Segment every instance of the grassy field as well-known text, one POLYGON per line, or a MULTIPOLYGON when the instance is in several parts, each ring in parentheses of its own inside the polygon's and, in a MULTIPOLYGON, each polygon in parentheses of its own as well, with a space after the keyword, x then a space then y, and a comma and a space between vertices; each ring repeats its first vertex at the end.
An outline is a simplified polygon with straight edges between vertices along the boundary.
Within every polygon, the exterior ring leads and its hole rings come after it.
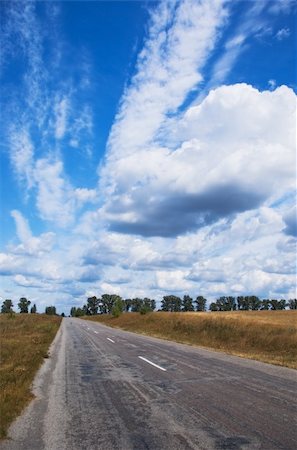
POLYGON ((48 356, 47 351, 59 327, 61 321, 61 317, 36 314, 0 314, 0 356, 1 360, 0 371, 0 438, 5 438, 9 424, 19 415, 24 407, 32 397, 30 387, 37 369, 39 368, 44 358, 48 356))
POLYGON ((89 316, 85 318, 129 331, 153 336, 182 343, 204 347, 243 357, 297 369, 297 311, 252 311, 197 313, 176 313, 156 312, 144 315, 137 313, 122 314, 118 319, 109 315, 89 316))

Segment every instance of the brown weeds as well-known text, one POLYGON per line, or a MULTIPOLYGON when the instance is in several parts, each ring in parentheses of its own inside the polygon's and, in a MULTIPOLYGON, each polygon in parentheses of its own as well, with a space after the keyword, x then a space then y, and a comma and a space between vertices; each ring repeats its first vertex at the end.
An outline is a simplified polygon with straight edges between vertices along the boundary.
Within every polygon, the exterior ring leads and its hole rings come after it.
POLYGON ((0 438, 5 438, 9 424, 19 415, 24 407, 32 397, 30 387, 36 372, 47 353, 49 346, 53 339, 59 327, 61 321, 60 317, 37 314, 0 314, 0 355, 1 359, 0 372, 0 438))

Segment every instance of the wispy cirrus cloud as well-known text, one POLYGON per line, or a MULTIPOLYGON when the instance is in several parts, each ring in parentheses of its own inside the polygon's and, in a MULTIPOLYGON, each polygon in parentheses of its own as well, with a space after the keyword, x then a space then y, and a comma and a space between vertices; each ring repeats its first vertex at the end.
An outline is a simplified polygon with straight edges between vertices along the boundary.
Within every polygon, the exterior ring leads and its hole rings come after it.
MULTIPOLYGON (((27 195, 35 202, 37 210, 42 219, 63 227, 71 224, 78 208, 95 195, 88 193, 88 189, 80 191, 81 186, 74 186, 74 181, 66 174, 63 153, 68 150, 61 144, 66 139, 75 148, 84 147, 83 151, 79 152, 79 158, 90 157, 93 123, 93 113, 89 102, 84 102, 78 106, 79 89, 87 90, 86 85, 74 86, 71 77, 61 80, 60 73, 63 62, 63 38, 58 28, 59 8, 54 5, 46 5, 44 13, 51 24, 51 34, 43 27, 37 8, 37 2, 10 2, 5 10, 5 19, 3 23, 3 45, 8 63, 2 67, 3 84, 10 82, 5 77, 10 64, 21 56, 23 61, 19 75, 18 90, 11 94, 5 103, 3 121, 6 126, 6 139, 11 165, 18 180, 27 191, 27 195), (50 59, 45 60, 45 53, 50 54, 50 59)), ((86 68, 84 62, 80 77, 85 78, 91 67, 86 68)), ((81 59, 85 60, 84 54, 81 59)))

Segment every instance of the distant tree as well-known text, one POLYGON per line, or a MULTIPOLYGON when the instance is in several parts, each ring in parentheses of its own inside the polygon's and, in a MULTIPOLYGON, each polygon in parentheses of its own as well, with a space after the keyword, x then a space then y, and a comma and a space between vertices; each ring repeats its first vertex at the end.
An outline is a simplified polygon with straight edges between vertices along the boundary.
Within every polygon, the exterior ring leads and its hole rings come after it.
POLYGON ((119 297, 117 298, 116 298, 112 307, 112 314, 114 317, 118 317, 122 314, 124 306, 122 299, 119 297))
POLYGON ((242 296, 238 296, 237 299, 237 304, 238 310, 248 310, 249 308, 249 304, 247 298, 247 297, 242 296))
POLYGON ((155 300, 147 298, 145 298, 142 300, 142 304, 139 310, 140 314, 146 314, 151 312, 155 309, 156 305, 156 304, 155 300))
POLYGON ((147 310, 153 311, 156 307, 156 301, 153 299, 152 299, 145 297, 143 300, 143 306, 147 308, 147 310))
POLYGON ((83 308, 78 307, 76 310, 75 315, 75 317, 80 317, 85 315, 85 312, 83 308))
POLYGON ((54 306, 47 306, 45 309, 45 314, 50 315, 56 315, 56 307, 54 306))
POLYGON ((70 314, 71 317, 75 317, 76 316, 76 312, 77 308, 75 307, 71 307, 70 314))
POLYGON ((31 301, 26 299, 25 297, 21 297, 18 304, 18 308, 20 309, 20 313, 28 313, 28 309, 30 304, 31 304, 31 301))
POLYGON ((187 312, 194 311, 193 300, 189 295, 184 295, 183 299, 182 300, 182 306, 181 304, 182 311, 187 312))
POLYGON ((218 306, 217 302, 212 302, 209 307, 209 310, 212 311, 218 311, 218 306))
POLYGON ((256 296, 249 296, 245 298, 247 298, 248 306, 250 310, 259 310, 261 306, 261 300, 256 296))
POLYGON ((206 307, 207 299, 202 296, 197 296, 196 301, 195 299, 196 307, 196 311, 197 311, 201 312, 206 311, 206 307))
POLYGON ((31 307, 30 312, 32 314, 33 314, 37 312, 36 304, 35 304, 31 307))
POLYGON ((133 298, 131 302, 131 311, 134 312, 140 312, 140 311, 144 304, 143 299, 136 297, 137 298, 133 298))
POLYGON ((284 300, 271 299, 270 301, 271 309, 274 310, 284 310, 286 306, 286 301, 284 300))
POLYGON ((98 314, 98 310, 99 298, 98 300, 96 296, 92 296, 94 297, 89 297, 87 300, 86 309, 87 313, 85 314, 90 315, 94 315, 98 314))
POLYGON ((4 300, 2 305, 1 308, 1 313, 12 313, 13 311, 13 305, 12 300, 8 299, 4 300))
POLYGON ((297 299, 290 299, 288 302, 289 309, 292 310, 296 310, 297 308, 297 299))
POLYGON ((130 312, 129 311, 132 305, 132 300, 130 299, 125 299, 124 302, 124 309, 126 312, 130 312))
POLYGON ((112 313, 112 310, 113 306, 118 299, 120 299, 122 302, 122 298, 120 296, 113 294, 103 294, 101 298, 100 303, 101 304, 100 309, 101 313, 105 314, 106 313, 112 313))
POLYGON ((270 310, 271 306, 270 301, 269 299, 263 299, 261 302, 261 304, 260 309, 263 310, 270 310))
POLYGON ((218 309, 216 310, 221 311, 231 311, 236 310, 236 302, 234 297, 230 296, 223 296, 216 300, 216 301, 218 309))
POLYGON ((63 311, 61 314, 61 317, 65 317, 65 313, 63 311))
POLYGON ((172 295, 167 295, 169 296, 164 296, 161 302, 161 309, 164 311, 177 312, 181 311, 181 307, 182 301, 179 297, 172 295))

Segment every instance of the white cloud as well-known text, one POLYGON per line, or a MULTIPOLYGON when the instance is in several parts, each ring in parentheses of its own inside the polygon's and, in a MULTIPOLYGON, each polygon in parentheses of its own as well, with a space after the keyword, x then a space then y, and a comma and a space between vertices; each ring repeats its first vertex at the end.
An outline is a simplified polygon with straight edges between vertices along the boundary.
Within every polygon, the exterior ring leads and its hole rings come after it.
POLYGON ((178 269, 173 271, 156 271, 156 281, 157 287, 165 291, 173 292, 178 291, 182 291, 186 292, 193 287, 186 279, 187 273, 178 269))
POLYGON ((9 134, 10 148, 10 157, 13 168, 18 178, 21 182, 25 182, 27 188, 30 189, 34 184, 33 168, 34 166, 34 146, 31 139, 29 132, 26 128, 18 129, 15 127, 11 127, 9 134))
POLYGON ((268 91, 260 92, 256 89, 244 84, 231 86, 223 86, 210 92, 200 105, 189 108, 184 117, 174 122, 175 136, 172 135, 170 126, 167 131, 171 139, 182 143, 175 151, 154 146, 108 162, 103 172, 105 183, 112 187, 102 212, 114 231, 145 235, 174 236, 214 222, 224 217, 258 207, 266 202, 275 200, 288 191, 293 191, 295 183, 295 93, 290 89, 283 86, 272 92, 268 91))
POLYGON ((137 73, 133 79, 131 85, 124 94, 116 120, 109 138, 109 157, 117 158, 123 155, 127 155, 140 149, 149 143, 159 128, 168 113, 173 112, 183 103, 189 91, 197 85, 202 79, 201 70, 215 44, 220 26, 222 26, 227 13, 223 6, 223 2, 215 0, 200 2, 190 0, 179 3, 171 2, 162 2, 153 15, 148 39, 138 59, 137 68, 137 73), (170 20, 172 25, 168 27, 170 20))
POLYGON ((286 28, 279 29, 276 34, 276 39, 280 41, 289 37, 291 33, 289 28, 285 27, 286 28))
POLYGON ((32 235, 28 222, 22 215, 19 211, 15 210, 11 211, 11 215, 15 220, 17 229, 17 233, 19 240, 23 243, 28 241, 32 239, 32 235))
POLYGON ((56 139, 61 139, 64 137, 67 127, 68 114, 70 106, 68 97, 63 97, 63 98, 57 101, 54 108, 56 121, 55 124, 55 135, 56 139))
POLYGON ((62 162, 58 160, 54 161, 47 159, 41 159, 37 161, 35 169, 35 177, 38 189, 37 196, 37 207, 42 218, 43 219, 55 223, 56 225, 64 227, 73 223, 75 211, 75 200, 73 197, 73 192, 70 184, 66 181, 64 172, 62 162))

